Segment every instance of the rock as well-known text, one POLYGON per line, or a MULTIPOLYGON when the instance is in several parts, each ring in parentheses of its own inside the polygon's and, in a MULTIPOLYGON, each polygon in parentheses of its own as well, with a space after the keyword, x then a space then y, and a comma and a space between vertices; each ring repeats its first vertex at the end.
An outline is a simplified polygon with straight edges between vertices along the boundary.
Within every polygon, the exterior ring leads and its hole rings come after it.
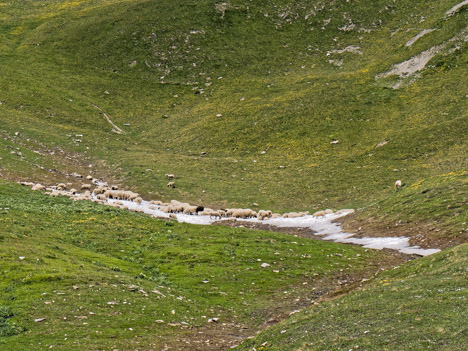
POLYGON ((267 268, 271 266, 270 264, 266 263, 262 263, 261 266, 263 268, 267 268))
POLYGON ((381 142, 374 147, 377 148, 378 148, 383 146, 387 144, 389 142, 385 140, 381 142))
POLYGON ((38 318, 33 320, 35 321, 33 322, 42 322, 47 319, 45 318, 38 318))
POLYGON ((338 144, 339 142, 339 140, 335 140, 331 142, 329 143, 331 144, 338 144))

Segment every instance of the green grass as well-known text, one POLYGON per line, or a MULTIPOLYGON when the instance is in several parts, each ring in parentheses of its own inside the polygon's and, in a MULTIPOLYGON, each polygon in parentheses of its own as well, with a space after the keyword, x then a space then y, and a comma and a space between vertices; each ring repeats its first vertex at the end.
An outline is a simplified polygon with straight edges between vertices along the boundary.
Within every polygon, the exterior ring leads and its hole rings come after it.
MULTIPOLYGON (((385 229, 398 229, 398 227, 412 227, 416 229, 422 226, 425 239, 434 242, 448 242, 450 247, 468 240, 468 214, 466 210, 468 203, 468 174, 465 170, 460 172, 452 172, 427 179, 421 179, 414 183, 406 185, 386 198, 361 209, 353 219, 362 224, 373 227, 374 232, 385 229)), ((407 234, 412 235, 421 234, 421 230, 409 230, 407 234)))
POLYGON ((94 349, 139 347, 159 349, 165 344, 175 346, 187 337, 193 345, 211 331, 223 334, 208 318, 219 317, 224 329, 231 330, 245 326, 251 334, 270 318, 279 318, 298 306, 307 306, 310 301, 336 289, 336 279, 372 274, 386 255, 356 247, 294 237, 289 235, 235 228, 187 225, 164 221, 87 202, 74 202, 65 198, 52 198, 17 185, 0 182, 0 258, 2 263, 0 271, 0 325, 2 350, 45 349, 52 345, 61 349, 94 349), (262 262, 272 264, 269 268, 260 268, 262 262), (39 318, 47 318, 41 322, 33 322, 39 318))
MULTIPOLYGON (((463 31, 468 23, 467 6, 448 19, 443 14, 460 0, 427 1, 387 0, 338 1, 227 1, 227 7, 216 1, 58 0, 0 2, 0 177, 10 180, 32 180, 49 184, 65 181, 80 184, 70 173, 92 174, 141 193, 146 198, 165 200, 175 199, 216 207, 266 208, 281 211, 352 207, 361 209, 354 218, 392 229, 395 224, 431 225, 426 237, 445 246, 466 241, 468 142, 468 93, 464 78, 468 75, 467 41, 455 40, 433 58, 422 73, 406 80, 399 90, 390 89, 398 77, 376 79, 377 75, 429 48, 445 43, 463 31), (435 29, 408 48, 404 44, 424 29, 435 29), (175 173, 176 189, 166 188, 165 173, 175 173), (125 132, 115 134, 99 109, 125 132), (362 54, 334 52, 352 45, 359 47, 362 54), (392 184, 400 178, 407 186, 395 193, 392 184)), ((371 269, 381 256, 354 247, 340 246, 270 233, 215 227, 200 227, 156 221, 143 216, 63 199, 53 199, 1 182, 0 215, 0 330, 1 349, 44 349, 52 345, 62 349, 138 348, 143 344, 156 349, 197 339, 197 331, 220 331, 205 321, 218 314, 230 329, 245 324, 257 331, 269 314, 286 311, 295 297, 317 298, 304 283, 329 286, 340 270, 371 269), (280 273, 258 269, 259 260, 275 262, 280 273), (167 297, 149 292, 157 288, 167 297), (149 293, 133 291, 132 284, 149 293)), ((433 306, 438 297, 431 293, 423 299, 432 307, 419 312, 430 319, 434 311, 447 318, 448 345, 455 349, 461 337, 453 326, 458 318, 433 306)), ((375 336, 385 326, 401 331, 402 337, 391 340, 385 336, 374 345, 395 349, 413 331, 388 320, 388 313, 376 319, 375 336)), ((431 348, 430 324, 415 325, 421 334, 413 348, 431 348)), ((380 300, 371 292, 368 300, 396 306, 392 295, 380 300)), ((436 284, 414 276, 411 289, 436 284)), ((336 338, 349 349, 350 345, 338 327, 336 338)), ((343 325, 359 323, 340 314, 343 325)), ((447 298, 451 307, 463 300, 447 298)), ((335 342, 332 337, 323 339, 328 347, 335 342)), ((322 309, 334 309, 332 301, 322 309)))
MULTIPOLYGON (((415 83, 398 90, 389 89, 385 81, 375 79, 376 75, 430 47, 448 40, 465 28, 468 12, 463 10, 446 20, 444 14, 456 1, 417 3, 409 1, 363 1, 358 4, 348 3, 267 1, 261 2, 230 1, 223 17, 213 1, 127 1, 66 1, 52 2, 12 1, 2 5, 1 43, 6 49, 1 51, 0 115, 6 135, 21 131, 19 139, 37 141, 50 148, 59 147, 79 159, 90 158, 80 166, 94 165, 90 170, 110 176, 145 195, 166 200, 173 198, 212 205, 250 206, 254 203, 278 211, 362 206, 387 197, 395 180, 402 178, 408 185, 420 179, 466 169, 467 93, 461 77, 467 74, 466 42, 450 53, 456 43, 434 58, 415 83), (126 132, 116 135, 94 105, 99 106, 126 132), (403 44, 424 28, 436 29, 408 48, 403 44), (176 189, 167 189, 164 173, 176 173, 176 189), (362 54, 331 52, 350 45, 360 46, 362 54), (339 30, 351 22, 356 25, 352 31, 339 30), (341 68, 328 62, 344 59, 341 68), (389 142, 383 147, 374 149, 383 139, 389 142), (336 146, 329 143, 336 139, 341 140, 336 146)), ((47 172, 25 162, 4 168, 9 177, 45 179, 47 172)), ((65 158, 56 169, 77 167, 65 158)))
POLYGON ((288 320, 269 329, 254 338, 243 343, 237 350, 325 350, 465 350, 468 330, 465 322, 467 312, 467 269, 468 245, 466 244, 405 264, 397 269, 387 271, 380 274, 361 289, 341 298, 324 303, 291 316, 288 320))

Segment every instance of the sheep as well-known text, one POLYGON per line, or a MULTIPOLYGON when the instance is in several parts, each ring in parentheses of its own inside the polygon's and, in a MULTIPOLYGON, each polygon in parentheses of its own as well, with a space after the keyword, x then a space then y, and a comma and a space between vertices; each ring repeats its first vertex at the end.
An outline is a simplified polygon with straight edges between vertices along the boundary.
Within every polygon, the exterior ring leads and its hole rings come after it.
POLYGON ((35 184, 31 182, 26 182, 22 181, 24 182, 20 182, 18 183, 24 186, 28 186, 33 187, 35 184))
POLYGON ((141 204, 143 200, 141 197, 138 197, 133 200, 133 201, 139 204, 141 204))
POLYGON ((99 200, 106 201, 107 199, 105 195, 101 194, 100 194, 95 197, 99 200))
POLYGON ((400 188, 402 187, 402 182, 401 180, 397 180, 394 185, 395 191, 396 191, 400 188))
POLYGON ((163 206, 159 209, 163 212, 166 213, 172 213, 173 211, 173 206, 171 205, 167 205, 169 206, 163 206))
POLYGON ((104 193, 105 196, 112 199, 127 200, 132 201, 138 198, 139 194, 128 191, 108 190, 107 189, 104 193))
POLYGON ((332 214, 333 212, 333 210, 329 209, 325 209, 327 210, 319 211, 318 211, 311 215, 314 217, 320 217, 324 216, 328 214, 332 214))
POLYGON ((153 200, 149 202, 151 203, 149 204, 160 206, 164 205, 163 204, 163 202, 158 200, 158 201, 153 200))
POLYGON ((69 192, 71 195, 75 195, 77 192, 77 190, 73 188, 69 190, 69 192))
POLYGON ((185 208, 184 207, 183 214, 186 214, 193 215, 197 213, 198 206, 189 206, 185 208))
POLYGON ((46 188, 46 187, 39 183, 35 184, 32 188, 33 191, 45 190, 46 188))
POLYGON ((165 177, 170 180, 170 179, 174 179, 175 177, 175 175, 173 174, 165 174, 165 177))
POLYGON ((239 209, 234 208, 230 208, 232 209, 226 209, 225 212, 225 217, 228 217, 232 216, 235 211, 239 209))
POLYGON ((173 212, 180 213, 184 212, 185 209, 190 207, 191 205, 187 203, 174 202, 176 203, 172 204, 173 212))
POLYGON ((118 190, 119 188, 119 186, 117 185, 111 185, 110 189, 111 187, 111 190, 118 190))
POLYGON ((176 215, 172 213, 170 213, 169 216, 169 218, 173 219, 177 219, 177 215, 176 215))
POLYGON ((258 212, 257 219, 261 220, 270 218, 272 216, 272 212, 268 210, 267 211, 263 210, 261 210, 258 212))
POLYGON ((91 190, 92 185, 90 184, 83 184, 81 187, 82 192, 84 190, 91 190))
POLYGON ((344 213, 351 214, 355 212, 355 210, 353 209, 342 209, 338 211, 335 214, 339 215, 340 214, 344 213))
POLYGON ((310 212, 308 211, 304 211, 306 212, 299 212, 300 217, 302 217, 310 214, 310 212))
POLYGON ((114 204, 121 206, 125 205, 122 203, 124 202, 119 201, 114 201, 114 204))
POLYGON ((92 180, 94 178, 90 175, 89 175, 85 178, 88 180, 92 180))
POLYGON ((238 209, 234 211, 232 215, 235 218, 251 218, 255 212, 250 209, 238 209))
POLYGON ((204 208, 203 210, 199 212, 199 215, 204 216, 210 216, 210 218, 214 217, 216 218, 221 217, 219 211, 214 210, 210 208, 204 208))
POLYGON ((94 194, 96 195, 100 194, 104 194, 107 189, 103 187, 100 186, 94 189, 94 194))
POLYGON ((287 212, 289 213, 284 213, 282 217, 285 218, 293 218, 297 216, 297 213, 295 212, 287 212))
POLYGON ((273 213, 271 216, 271 218, 279 218, 283 216, 279 213, 273 213))
POLYGON ((57 185, 57 190, 66 190, 67 188, 67 187, 64 183, 60 183, 58 184, 57 185))
POLYGON ((175 188, 175 183, 173 182, 169 182, 168 184, 167 182, 167 187, 170 188, 175 188))

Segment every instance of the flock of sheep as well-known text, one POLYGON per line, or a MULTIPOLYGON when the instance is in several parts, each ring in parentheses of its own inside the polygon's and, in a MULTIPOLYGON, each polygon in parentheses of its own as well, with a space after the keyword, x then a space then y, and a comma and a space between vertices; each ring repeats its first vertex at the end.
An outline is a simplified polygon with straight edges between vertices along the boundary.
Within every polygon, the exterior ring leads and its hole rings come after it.
MULTIPOLYGON (((140 208, 129 209, 122 201, 131 201, 140 205, 143 200, 138 194, 131 191, 119 190, 119 187, 115 185, 110 186, 106 183, 89 176, 87 178, 93 184, 82 184, 80 188, 81 193, 71 187, 73 183, 60 183, 56 185, 47 187, 41 184, 37 184, 29 182, 20 182, 20 184, 27 186, 31 186, 33 190, 40 190, 49 192, 50 196, 67 196, 76 201, 81 200, 87 200, 136 212, 145 212, 140 208)), ((310 215, 309 211, 303 212, 274 213, 269 210, 259 210, 258 212, 251 209, 237 208, 221 209, 217 210, 202 206, 193 205, 175 200, 172 200, 168 203, 157 201, 150 201, 149 209, 154 210, 159 210, 169 215, 170 218, 176 218, 176 214, 208 216, 211 218, 218 218, 247 219, 256 218, 259 220, 264 220, 272 218, 296 218, 310 215)), ((311 215, 315 217, 320 217, 334 212, 329 209, 322 211, 317 211, 311 215)), ((351 212, 354 210, 341 210, 336 213, 351 212)), ((167 178, 172 179, 169 177, 174 175, 166 175, 167 178)))

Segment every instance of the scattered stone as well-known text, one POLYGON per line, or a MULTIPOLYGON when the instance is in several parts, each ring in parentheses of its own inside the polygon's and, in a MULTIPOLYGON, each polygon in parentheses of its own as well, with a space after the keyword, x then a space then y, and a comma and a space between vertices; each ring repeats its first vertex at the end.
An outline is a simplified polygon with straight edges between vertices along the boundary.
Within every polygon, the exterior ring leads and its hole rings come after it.
POLYGON ((261 266, 263 268, 267 268, 271 266, 270 264, 266 263, 262 263, 261 266))
POLYGON ((381 142, 374 147, 377 148, 378 148, 383 146, 387 144, 389 142, 385 140, 381 142))
POLYGON ((339 142, 339 140, 335 140, 331 142, 329 143, 331 144, 338 144, 339 142))
POLYGON ((44 318, 40 318, 34 319, 34 322, 44 322, 42 321, 46 320, 45 316, 44 318))

